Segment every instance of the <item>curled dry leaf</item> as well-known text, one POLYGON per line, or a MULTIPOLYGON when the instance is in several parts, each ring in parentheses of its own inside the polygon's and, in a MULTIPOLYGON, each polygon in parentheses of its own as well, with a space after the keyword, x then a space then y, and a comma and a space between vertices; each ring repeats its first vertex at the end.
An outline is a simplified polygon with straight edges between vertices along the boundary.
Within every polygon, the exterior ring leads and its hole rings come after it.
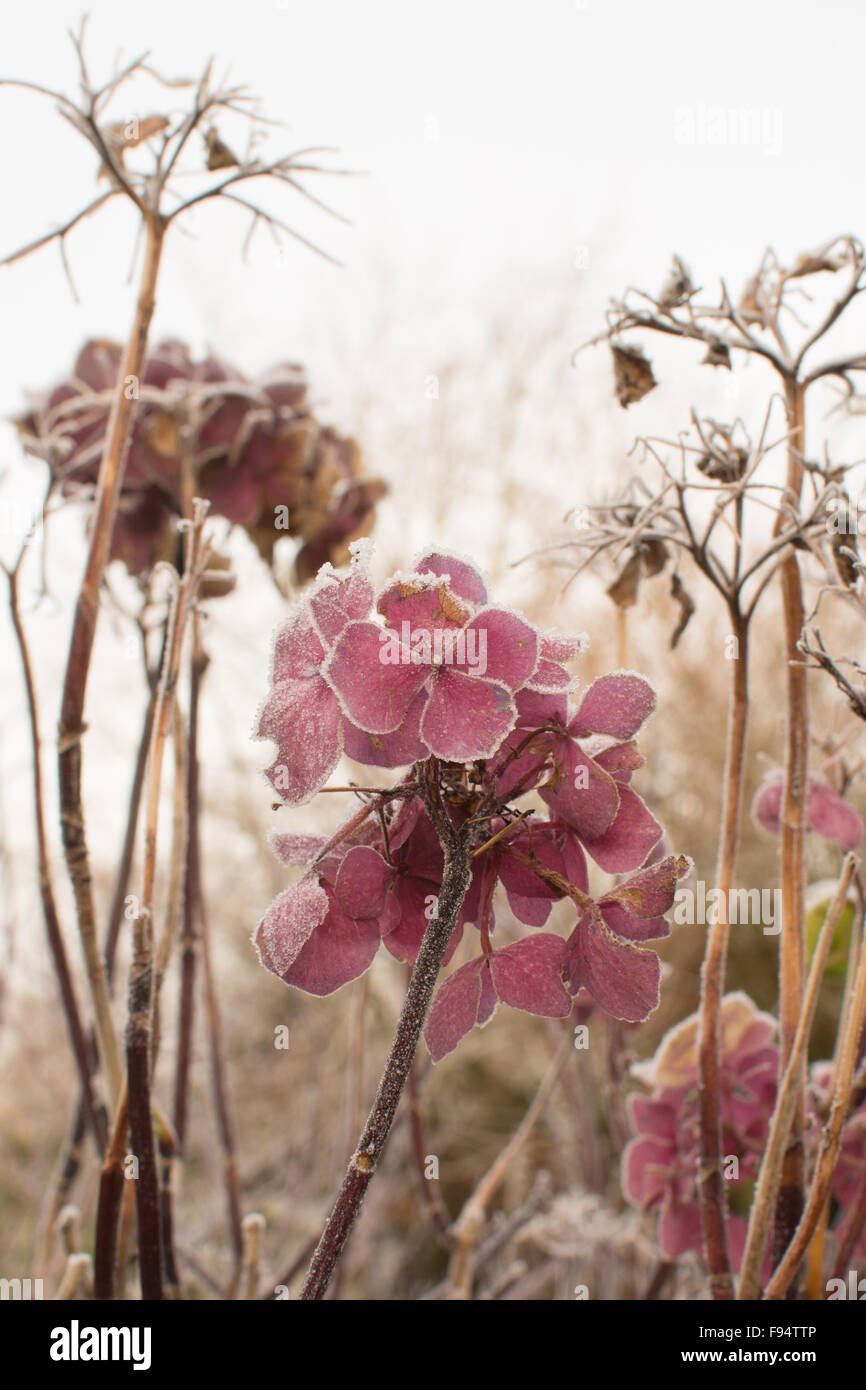
POLYGON ((637 601, 641 579, 656 575, 662 571, 669 557, 669 551, 664 541, 654 538, 649 540, 639 542, 633 547, 624 567, 605 591, 617 606, 624 609, 632 607, 637 601))
POLYGON ((730 350, 727 344, 719 338, 714 337, 708 341, 707 352, 701 364, 727 368, 730 371, 732 367, 730 350))
POLYGON ((799 255, 788 273, 787 279, 799 278, 822 272, 834 273, 839 270, 845 261, 838 257, 830 257, 822 253, 810 253, 806 252, 799 255))
POLYGON ((662 306, 668 308, 676 307, 687 301, 695 292, 689 271, 679 257, 673 256, 671 268, 660 292, 658 302, 662 306))
POLYGON ((691 596, 684 586, 678 572, 671 575, 671 595, 679 607, 679 617, 670 638, 670 649, 674 649, 683 635, 696 609, 695 603, 691 596))
POLYGON ((224 168, 235 167, 239 165, 240 161, 221 138, 215 128, 210 128, 203 134, 208 153, 206 164, 208 170, 213 171, 224 168))
POLYGON ((625 408, 639 401, 657 385, 650 363, 640 347, 611 344, 614 368, 615 394, 621 406, 625 408))

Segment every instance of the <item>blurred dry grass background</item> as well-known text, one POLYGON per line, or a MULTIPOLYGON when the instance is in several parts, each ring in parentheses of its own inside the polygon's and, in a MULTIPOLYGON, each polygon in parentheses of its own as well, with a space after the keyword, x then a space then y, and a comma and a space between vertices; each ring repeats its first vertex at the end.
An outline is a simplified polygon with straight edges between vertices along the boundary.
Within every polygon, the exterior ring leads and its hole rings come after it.
MULTIPOLYGON (((569 509, 605 497, 628 472, 624 443, 643 426, 637 411, 624 420, 610 395, 608 364, 599 357, 574 374, 568 358, 579 337, 570 288, 554 283, 493 294, 494 307, 468 324, 460 351, 418 373, 419 351, 407 368, 398 322, 365 367, 356 344, 348 349, 352 383, 318 382, 391 490, 376 531, 378 578, 401 566, 428 540, 472 554, 487 568, 495 595, 546 627, 590 632, 591 648, 579 667, 582 683, 618 664, 620 636, 614 606, 603 594, 613 570, 584 574, 567 588, 568 570, 522 555, 570 536, 569 509)), ((259 966, 249 937, 264 909, 289 878, 265 845, 267 827, 313 829, 342 815, 343 796, 275 815, 261 769, 268 749, 250 743, 249 730, 265 690, 270 641, 284 604, 241 537, 230 542, 240 578, 234 595, 211 606, 205 637, 211 659, 203 705, 204 881, 215 951, 244 1206, 265 1215, 262 1291, 272 1287, 295 1252, 316 1232, 339 1182, 361 1108, 365 1113, 399 1007, 406 971, 382 951, 370 976, 321 1001, 288 989, 259 966), (274 1049, 274 1029, 290 1028, 289 1050, 274 1049)), ((17 666, 6 646, 3 737, 7 771, 0 794, 5 959, 0 1024, 0 1269, 6 1275, 59 1271, 56 1242, 49 1270, 33 1268, 44 1216, 77 1093, 44 943, 30 839, 30 807, 17 666)), ((555 1201, 506 1254, 526 1264, 514 1296, 568 1299, 582 1282, 597 1296, 639 1296, 653 1272, 652 1228, 620 1208, 602 1024, 592 1020, 590 1050, 571 1053, 551 1102, 496 1198, 493 1207, 514 1211, 546 1171, 555 1201), (593 1161, 602 1190, 589 1192, 593 1161)), ((627 624, 628 664, 650 676, 659 690, 659 708, 641 743, 648 762, 637 782, 676 851, 693 856, 699 877, 713 884, 728 674, 724 614, 698 578, 683 572, 699 609, 676 652, 667 646, 677 616, 664 579, 647 582, 627 624)), ((504 1008, 434 1070, 424 1058, 427 1150, 438 1157, 443 1196, 453 1216, 521 1120, 564 1028, 504 1008)), ((444 1275, 446 1252, 424 1215, 404 1108, 351 1244, 339 1296, 397 1300, 422 1296, 444 1275)), ((98 892, 106 911, 143 698, 122 623, 106 613, 94 671, 85 761, 98 892)), ((189 1143, 177 1197, 178 1244, 189 1295, 209 1297, 227 1281, 230 1263, 221 1170, 204 1041, 198 1027, 189 1143)), ((80 512, 53 522, 48 554, 50 601, 31 616, 46 732, 52 729, 69 606, 69 568, 80 563, 80 512)), ((782 746, 780 631, 772 596, 756 626, 747 800, 782 746)), ((696 1006, 704 929, 680 925, 660 950, 667 967, 660 1009, 642 1028, 623 1030, 622 1046, 639 1057, 649 1054, 664 1031, 696 1006)), ((773 1008, 778 938, 745 925, 732 928, 728 989, 746 988, 764 1008, 773 1008)), ((739 880, 746 887, 776 884, 776 844, 744 818, 739 880)), ((814 731, 850 736, 854 722, 824 678, 814 678, 814 731)), ((165 1028, 155 1092, 166 1096, 172 1073, 175 993, 170 979, 163 1004, 165 1028)), ((91 1230, 96 1174, 90 1161, 73 1194, 91 1230)), ((811 844, 811 877, 831 874, 839 861, 832 850, 811 844)), ((818 1033, 829 1042, 839 992, 826 984, 818 1033)), ((680 1296, 694 1296, 699 1285, 687 1260, 674 1287, 680 1296)), ((70 953, 78 955, 58 856, 70 953)), ((499 930, 510 930, 504 905, 499 930)))

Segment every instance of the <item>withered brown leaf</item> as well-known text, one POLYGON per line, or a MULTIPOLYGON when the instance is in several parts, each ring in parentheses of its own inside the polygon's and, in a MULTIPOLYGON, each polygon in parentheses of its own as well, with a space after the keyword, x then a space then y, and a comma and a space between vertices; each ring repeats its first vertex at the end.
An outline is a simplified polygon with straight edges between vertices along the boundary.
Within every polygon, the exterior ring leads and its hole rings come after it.
POLYGON ((680 613, 670 639, 670 649, 674 649, 683 635, 696 609, 694 601, 684 586, 678 573, 674 572, 671 577, 671 595, 679 607, 680 613))
POLYGON ((640 347, 611 344, 614 368, 615 394, 621 406, 625 408, 639 401, 657 385, 650 363, 640 347))

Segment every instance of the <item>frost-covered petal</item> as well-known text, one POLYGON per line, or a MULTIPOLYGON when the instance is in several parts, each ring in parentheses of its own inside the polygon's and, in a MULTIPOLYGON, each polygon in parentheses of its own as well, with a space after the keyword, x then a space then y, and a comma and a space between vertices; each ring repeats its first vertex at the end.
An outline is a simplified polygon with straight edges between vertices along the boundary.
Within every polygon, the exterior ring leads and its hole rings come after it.
POLYGON ((477 959, 460 968, 441 985, 432 1004, 424 1029, 424 1038, 434 1064, 453 1049, 475 1024, 482 993, 481 971, 484 964, 483 959, 477 959))
POLYGON ((454 594, 474 605, 485 604, 487 597, 486 585, 480 572, 472 562, 446 551, 432 551, 424 554, 412 567, 415 572, 432 574, 447 579, 450 588, 454 594))
POLYGON ((393 869, 373 847, 361 845, 350 849, 343 859, 334 884, 335 897, 343 911, 352 917, 378 917, 383 909, 386 892, 393 877, 393 869))
POLYGON ((644 759, 638 750, 636 744, 632 741, 613 745, 594 755, 595 762, 618 781, 626 782, 630 780, 632 773, 644 765, 644 759))
POLYGON ((553 632, 546 632, 541 634, 541 658, 558 663, 567 663, 573 660, 584 652, 588 644, 588 637, 586 633, 570 635, 553 632))
POLYGON ((363 765, 390 768, 407 766, 426 757, 428 751, 420 737, 420 723, 422 714, 427 702, 427 693, 422 689, 411 703, 399 728, 390 733, 372 733, 359 729, 346 718, 343 724, 344 754, 363 765))
POLYGON ((521 617, 502 608, 486 607, 474 616, 464 629, 467 653, 483 654, 485 664, 483 668, 478 664, 477 673, 506 687, 513 692, 519 690, 533 674, 538 663, 539 636, 536 630, 521 617), (471 633, 477 634, 473 641, 471 633))
POLYGON ((605 893, 599 903, 603 906, 616 903, 623 911, 636 918, 647 919, 663 915, 671 910, 674 903, 678 880, 689 872, 692 863, 683 856, 669 856, 663 860, 630 876, 627 880, 605 893))
POLYGON ((661 827, 648 810, 641 799, 628 786, 619 785, 620 805, 613 823, 603 835, 593 838, 584 837, 585 848, 597 864, 607 872, 613 873, 627 872, 641 865, 663 833, 661 827))
POLYGON ((501 951, 496 952, 489 958, 492 981, 499 999, 515 1008, 546 1017, 565 1017, 571 1012, 571 1000, 562 980, 562 975, 567 967, 567 945, 561 938, 551 933, 540 933, 533 936, 524 938, 501 951))
POLYGON ((576 680, 564 667, 557 663, 541 657, 533 674, 526 684, 527 688, 537 693, 554 693, 559 691, 568 692, 574 688, 576 680))
POLYGON ((404 721, 410 705, 429 675, 429 668, 383 660, 388 651, 387 645, 382 642, 382 629, 369 622, 359 621, 346 624, 323 667, 324 677, 336 693, 349 720, 361 730, 376 733, 390 733, 398 729, 404 721))
POLYGON ((373 586, 363 564, 354 562, 348 576, 340 577, 328 563, 323 567, 309 596, 310 610, 317 629, 326 645, 332 645, 348 621, 361 620, 367 617, 373 602, 374 594, 373 586))
POLYGON ((368 969, 380 945, 379 924, 373 919, 353 919, 344 913, 331 897, 328 913, 321 925, 311 934, 292 965, 282 976, 286 982, 310 994, 321 996, 330 994, 361 975, 368 969))
POLYGON ((308 604, 302 603, 296 607, 276 634, 272 667, 272 679, 275 684, 288 679, 309 679, 318 674, 325 655, 325 648, 314 626, 308 604))
POLYGON ((614 1017, 629 1022, 643 1022, 657 1006, 659 999, 660 961, 655 953, 637 949, 612 937, 598 915, 586 913, 579 921, 569 940, 569 962, 571 991, 575 993, 583 985, 602 1008, 614 1017))
POLYGON ((277 758, 265 773, 280 798, 288 805, 299 805, 310 799, 324 784, 338 763, 342 748, 342 722, 336 697, 320 676, 309 679, 282 681, 274 687, 260 714, 256 730, 256 737, 272 739, 278 746, 277 758))
POLYGON ((326 844, 325 837, 289 832, 279 832, 272 830, 268 834, 268 842, 276 857, 284 864, 291 867, 298 867, 308 865, 326 844))
POLYGON ((518 713, 517 727, 525 732, 550 722, 555 723, 564 731, 568 721, 568 701, 565 693, 537 692, 532 689, 531 684, 515 695, 518 713))
POLYGON ((632 739, 654 709, 656 702, 655 692, 645 678, 633 672, 621 671, 600 677, 590 685, 569 727, 569 731, 578 738, 591 733, 609 735, 621 740, 632 739))
POLYGON ((545 802, 577 831, 581 838, 595 841, 615 823, 620 804, 620 793, 617 783, 571 740, 559 739, 557 745, 557 773, 541 793, 545 802))
POLYGON ((325 891, 314 877, 310 876, 286 889, 276 898, 259 924, 253 937, 262 964, 275 974, 284 977, 311 936, 326 918, 329 908, 329 900, 325 891))
POLYGON ((599 906, 606 925, 613 934, 623 939, 637 942, 641 941, 661 939, 670 935, 671 925, 663 915, 645 919, 636 917, 626 912, 617 903, 600 902, 599 906))
POLYGON ((465 762, 492 756, 514 724, 517 710, 507 688, 481 677, 475 677, 451 668, 441 668, 438 672, 421 723, 421 736, 432 754, 448 761, 465 762))
POLYGON ((439 628, 462 627, 471 616, 471 608, 453 592, 443 580, 438 580, 435 575, 413 574, 397 575, 378 596, 376 607, 389 625, 402 634, 403 623, 407 623, 409 633, 419 630, 429 633, 439 628))

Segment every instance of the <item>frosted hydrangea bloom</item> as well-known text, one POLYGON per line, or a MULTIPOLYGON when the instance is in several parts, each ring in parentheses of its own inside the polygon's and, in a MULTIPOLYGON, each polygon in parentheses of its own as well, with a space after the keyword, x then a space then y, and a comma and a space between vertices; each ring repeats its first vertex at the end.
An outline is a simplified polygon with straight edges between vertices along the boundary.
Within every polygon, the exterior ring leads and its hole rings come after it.
MULTIPOLYGON (((172 339, 151 350, 142 375, 141 400, 134 424, 110 556, 123 562, 132 575, 145 575, 159 560, 176 560, 178 518, 183 515, 183 463, 190 418, 199 421, 194 447, 197 469, 197 492, 210 501, 212 512, 243 528, 269 563, 278 540, 288 534, 301 542, 294 564, 299 582, 312 578, 324 562, 344 563, 350 542, 369 529, 386 486, 378 479, 363 476, 357 443, 320 424, 310 408, 306 375, 297 364, 279 364, 255 381, 212 355, 196 361, 184 343, 172 339), (285 513, 277 525, 275 508, 285 513)), ((27 451, 43 459, 49 448, 55 482, 65 496, 95 489, 112 398, 122 367, 123 349, 116 343, 93 339, 84 345, 69 376, 17 421, 27 451)))
POLYGON ((366 547, 358 545, 348 574, 325 570, 276 635, 271 690, 258 721, 257 735, 275 741, 278 755, 266 774, 285 803, 298 806, 320 789, 344 752, 363 764, 407 769, 374 809, 357 813, 327 842, 316 836, 288 833, 271 838, 282 862, 305 870, 302 879, 278 896, 253 935, 263 964, 289 984, 314 994, 332 993, 367 970, 382 945, 399 960, 413 963, 438 902, 444 870, 444 856, 420 792, 420 765, 434 755, 444 811, 468 836, 473 874, 444 958, 449 961, 468 927, 476 934, 481 952, 446 979, 432 1005, 425 1034, 431 1055, 438 1061, 472 1028, 488 1022, 499 1003, 554 1018, 597 1006, 625 1020, 640 1021, 658 1004, 659 960, 646 944, 669 933, 666 915, 688 861, 663 854, 660 828, 628 784, 643 761, 633 738, 655 705, 654 693, 642 678, 626 671, 594 682, 570 714, 567 696, 575 681, 567 667, 585 640, 540 632, 516 613, 490 603, 483 578, 470 561, 433 549, 422 556, 407 574, 392 577, 374 602, 366 547), (596 898, 590 894, 587 855, 613 874, 635 872, 596 898), (575 910, 570 936, 542 930, 555 902, 569 898, 575 910), (514 923, 532 929, 520 941, 495 940, 498 893, 514 923), (525 809, 518 818, 513 803, 529 792, 541 792, 547 814, 525 809))
MULTIPOLYGON (((622 1157, 622 1187, 627 1200, 644 1210, 659 1213, 658 1240, 664 1258, 675 1259, 690 1249, 701 1249, 702 1237, 697 1182, 699 1147, 698 1079, 698 1017, 695 1013, 668 1033, 651 1062, 633 1066, 633 1073, 651 1089, 650 1095, 630 1095, 627 1109, 634 1137, 627 1146, 622 1157)), ((748 1183, 757 1177, 776 1096, 778 1057, 775 1019, 758 1010, 743 992, 726 995, 721 1005, 721 1093, 722 1153, 738 1159, 738 1183, 748 1183)), ((740 1268, 748 1221, 731 1209, 728 1216, 728 1237, 733 1267, 740 1268)), ((736 1183, 727 1186, 733 1197, 736 1193, 736 1183)))
POLYGON ((384 628, 371 621, 353 621, 344 626, 322 669, 350 723, 378 737, 400 731, 410 713, 418 712, 420 738, 430 753, 444 760, 462 762, 491 756, 514 726, 517 715, 514 695, 534 677, 541 654, 541 636, 534 627, 510 610, 486 603, 485 585, 479 573, 465 561, 446 570, 447 556, 426 556, 412 572, 394 577, 380 594, 375 607, 385 622, 384 628))

